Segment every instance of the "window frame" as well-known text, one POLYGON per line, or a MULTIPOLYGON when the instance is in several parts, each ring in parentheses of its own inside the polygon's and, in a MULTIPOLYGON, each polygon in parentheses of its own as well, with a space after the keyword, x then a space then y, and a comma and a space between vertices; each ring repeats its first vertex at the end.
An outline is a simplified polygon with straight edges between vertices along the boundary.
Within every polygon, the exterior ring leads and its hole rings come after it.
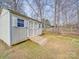
POLYGON ((24 27, 24 20, 18 18, 17 21, 17 27, 24 27))

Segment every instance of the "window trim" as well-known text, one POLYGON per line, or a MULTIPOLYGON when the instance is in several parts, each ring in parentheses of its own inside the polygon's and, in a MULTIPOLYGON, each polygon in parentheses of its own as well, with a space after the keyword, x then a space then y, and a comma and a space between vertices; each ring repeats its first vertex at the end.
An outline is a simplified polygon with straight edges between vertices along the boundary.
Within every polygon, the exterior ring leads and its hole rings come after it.
POLYGON ((17 27, 24 27, 24 20, 18 18, 17 21, 17 27))

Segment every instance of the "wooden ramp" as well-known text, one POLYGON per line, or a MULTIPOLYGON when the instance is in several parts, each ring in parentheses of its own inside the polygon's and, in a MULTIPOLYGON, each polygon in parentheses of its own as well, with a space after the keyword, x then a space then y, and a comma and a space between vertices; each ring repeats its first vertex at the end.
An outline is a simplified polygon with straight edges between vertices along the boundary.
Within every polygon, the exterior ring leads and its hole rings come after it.
POLYGON ((36 43, 42 46, 44 46, 47 42, 48 40, 47 39, 40 36, 35 36, 37 37, 32 37, 29 39, 36 43))

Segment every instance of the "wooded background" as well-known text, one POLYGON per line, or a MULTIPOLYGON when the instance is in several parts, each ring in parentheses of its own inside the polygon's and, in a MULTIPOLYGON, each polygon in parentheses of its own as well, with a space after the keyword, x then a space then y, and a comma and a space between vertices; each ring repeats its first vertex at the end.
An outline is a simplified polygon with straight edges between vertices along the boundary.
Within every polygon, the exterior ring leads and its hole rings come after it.
POLYGON ((29 16, 40 21, 45 22, 42 20, 48 20, 49 22, 53 27, 53 31, 56 32, 69 32, 73 33, 73 32, 77 34, 78 32, 79 34, 79 0, 1 0, 0 3, 0 7, 3 8, 3 7, 6 8, 11 9, 18 12, 23 14, 27 16, 29 16))

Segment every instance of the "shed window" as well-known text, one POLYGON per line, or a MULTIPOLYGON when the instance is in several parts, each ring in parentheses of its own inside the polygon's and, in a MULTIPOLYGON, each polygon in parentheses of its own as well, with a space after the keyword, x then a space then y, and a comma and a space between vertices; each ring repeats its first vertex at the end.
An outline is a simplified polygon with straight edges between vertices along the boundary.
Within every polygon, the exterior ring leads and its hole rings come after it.
POLYGON ((20 19, 17 19, 17 26, 20 27, 24 27, 24 20, 20 19))

